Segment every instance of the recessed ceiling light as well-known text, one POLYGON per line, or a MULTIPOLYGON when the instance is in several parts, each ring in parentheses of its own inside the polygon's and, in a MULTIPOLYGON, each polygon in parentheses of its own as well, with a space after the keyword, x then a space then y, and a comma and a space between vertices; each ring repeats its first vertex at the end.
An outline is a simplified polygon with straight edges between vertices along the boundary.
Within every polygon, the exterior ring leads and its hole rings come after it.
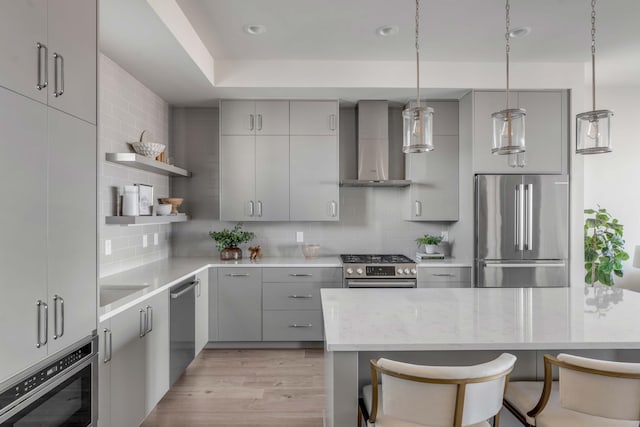
POLYGON ((399 31, 399 27, 394 25, 386 25, 380 27, 376 30, 376 34, 383 37, 391 36, 397 34, 399 31))
POLYGON ((250 35, 254 35, 255 36, 263 34, 266 32, 266 26, 258 24, 248 24, 243 27, 244 32, 250 35))
POLYGON ((528 27, 520 27, 514 29, 509 32, 509 37, 512 38, 521 38, 526 36, 530 34, 532 28, 528 27))

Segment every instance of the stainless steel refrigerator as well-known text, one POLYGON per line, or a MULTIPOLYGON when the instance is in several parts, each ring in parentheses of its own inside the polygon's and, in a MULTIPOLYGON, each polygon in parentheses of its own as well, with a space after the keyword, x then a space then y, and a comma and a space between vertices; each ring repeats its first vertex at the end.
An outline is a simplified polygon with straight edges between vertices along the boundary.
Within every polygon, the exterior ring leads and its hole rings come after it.
POLYGON ((568 177, 564 175, 475 175, 475 282, 477 287, 568 287, 569 192, 568 177))

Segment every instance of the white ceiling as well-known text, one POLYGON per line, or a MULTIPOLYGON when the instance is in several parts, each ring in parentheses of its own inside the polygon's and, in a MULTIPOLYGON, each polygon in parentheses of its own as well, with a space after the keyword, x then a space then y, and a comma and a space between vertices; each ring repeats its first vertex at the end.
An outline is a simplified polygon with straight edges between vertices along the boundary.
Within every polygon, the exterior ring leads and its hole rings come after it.
MULTIPOLYGON (((255 60, 399 61, 414 60, 414 0, 176 0, 178 4, 215 60, 221 62, 255 60), (387 24, 399 26, 400 30, 396 36, 382 38, 375 33, 376 28, 387 24), (246 24, 264 24, 268 31, 261 36, 250 36, 242 31, 246 24)), ((171 104, 204 105, 219 97, 271 97, 274 93, 290 97, 313 96, 321 91, 324 98, 329 88, 255 88, 212 87, 145 0, 101 0, 100 5, 100 49, 171 104)), ((504 0, 421 0, 421 60, 432 62, 504 62, 504 0)), ((533 29, 529 36, 512 41, 512 62, 587 62, 590 58, 590 0, 511 0, 511 27, 529 26, 533 29)), ((598 61, 614 61, 618 58, 636 58, 640 69, 640 0, 599 0, 598 5, 598 61)), ((330 93, 341 98, 394 98, 395 88, 377 88, 371 90, 340 88, 330 93)), ((461 90, 441 91, 427 96, 443 98, 460 96, 461 90)), ((395 98, 411 97, 408 91, 395 98)))

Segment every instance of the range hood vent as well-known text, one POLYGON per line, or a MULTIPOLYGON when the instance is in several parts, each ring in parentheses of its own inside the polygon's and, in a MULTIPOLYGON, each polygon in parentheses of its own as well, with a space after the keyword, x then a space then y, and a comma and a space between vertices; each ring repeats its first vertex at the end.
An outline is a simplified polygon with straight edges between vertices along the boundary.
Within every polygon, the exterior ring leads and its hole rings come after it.
POLYGON ((389 180, 389 141, 388 102, 383 100, 365 100, 358 102, 357 150, 358 154, 357 161, 358 179, 345 179, 340 182, 341 186, 362 187, 406 187, 412 182, 408 180, 389 180))

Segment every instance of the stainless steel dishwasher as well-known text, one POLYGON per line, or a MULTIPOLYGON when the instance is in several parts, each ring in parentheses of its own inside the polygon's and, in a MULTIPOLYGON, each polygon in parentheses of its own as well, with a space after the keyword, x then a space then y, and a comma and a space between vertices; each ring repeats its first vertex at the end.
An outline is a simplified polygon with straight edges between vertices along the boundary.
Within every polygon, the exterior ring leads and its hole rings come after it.
POLYGON ((187 280, 171 288, 170 293, 170 385, 174 384, 195 357, 195 288, 198 283, 198 279, 192 277, 187 280))

